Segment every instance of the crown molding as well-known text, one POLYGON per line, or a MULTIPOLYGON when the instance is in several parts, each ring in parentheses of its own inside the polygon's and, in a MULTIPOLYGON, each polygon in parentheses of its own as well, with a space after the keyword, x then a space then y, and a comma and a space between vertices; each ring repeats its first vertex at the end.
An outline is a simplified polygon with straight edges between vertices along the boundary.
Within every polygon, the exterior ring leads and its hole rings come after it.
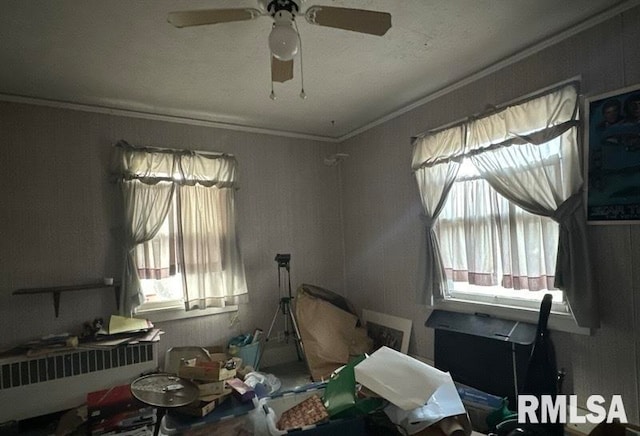
POLYGON ((19 103, 96 113, 145 119, 216 128, 244 132, 317 141, 334 143, 338 142, 338 138, 265 128, 256 127, 245 125, 222 122, 195 116, 166 114, 130 109, 121 108, 92 104, 87 104, 51 99, 40 98, 11 94, 0 93, 0 101, 19 103))
POLYGON ((441 97, 524 59, 532 55, 599 24, 620 14, 627 10, 640 5, 640 0, 627 0, 603 12, 585 20, 578 24, 560 32, 513 55, 508 57, 462 79, 442 88, 376 120, 350 132, 338 138, 338 142, 342 142, 398 117, 429 102, 441 97))

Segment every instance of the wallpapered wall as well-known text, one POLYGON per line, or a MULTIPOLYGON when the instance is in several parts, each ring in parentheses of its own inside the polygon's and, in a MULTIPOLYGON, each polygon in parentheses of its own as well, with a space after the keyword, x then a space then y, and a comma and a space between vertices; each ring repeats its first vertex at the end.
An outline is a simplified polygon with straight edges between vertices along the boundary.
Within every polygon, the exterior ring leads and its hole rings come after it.
MULTIPOLYGON (((410 351, 433 358, 433 331, 423 326, 429 312, 426 307, 413 304, 416 285, 417 256, 421 231, 419 214, 422 210, 415 181, 410 171, 411 153, 410 137, 485 110, 488 105, 498 105, 581 74, 583 95, 595 95, 640 83, 640 49, 637 42, 640 38, 640 8, 635 8, 608 21, 482 78, 344 142, 341 149, 352 156, 342 166, 344 214, 346 293, 356 306, 390 313, 414 320, 410 351)), ((611 394, 622 394, 629 420, 638 422, 640 355, 640 273, 640 226, 617 225, 613 226, 589 226, 589 236, 600 295, 602 328, 592 337, 560 333, 553 333, 559 364, 569 371, 565 385, 569 394, 573 389, 584 404, 587 395, 598 393, 610 398, 611 394)))
MULTIPOLYGON (((140 119, 0 102, 0 310, 0 347, 49 333, 75 330, 83 322, 115 311, 114 295, 103 290, 63 294, 59 318, 55 319, 50 296, 10 296, 16 288, 81 283, 119 274, 122 256, 119 250, 119 201, 117 185, 110 183, 107 170, 112 144, 122 138, 133 144, 231 152, 239 158, 241 187, 237 197, 240 234, 252 304, 240 307, 238 323, 231 325, 232 314, 161 323, 165 332, 160 352, 174 345, 214 345, 233 335, 259 327, 267 329, 278 300, 275 252, 291 252, 293 286, 306 281, 344 293, 357 306, 409 318, 414 322, 410 352, 433 358, 433 333, 423 326, 430 311, 414 302, 421 205, 410 169, 410 136, 484 110, 488 104, 499 104, 581 74, 583 94, 594 95, 640 82, 640 8, 636 8, 452 92, 338 145, 140 119), (336 168, 323 166, 323 157, 336 151, 345 151, 352 156, 336 168)), ((559 364, 568 370, 566 389, 583 397, 592 393, 622 395, 629 419, 638 423, 640 354, 640 255, 640 226, 590 226, 589 235, 600 295, 603 327, 592 337, 554 332, 559 364)))
MULTIPOLYGON (((233 153, 239 162, 239 190, 236 196, 238 226, 250 293, 250 304, 240 306, 237 322, 231 325, 234 313, 157 324, 166 332, 160 344, 161 358, 167 348, 180 345, 213 345, 223 343, 233 335, 253 331, 257 326, 267 330, 278 302, 277 264, 274 260, 276 252, 292 253, 291 272, 293 286, 306 282, 342 291, 343 273, 342 240, 340 217, 335 193, 338 189, 336 168, 325 167, 323 158, 336 150, 333 144, 125 117, 0 102, 0 347, 52 333, 77 332, 84 322, 109 315, 116 310, 114 293, 108 289, 62 293, 59 318, 55 318, 51 295, 10 296, 14 290, 20 288, 79 284, 101 280, 106 276, 118 277, 121 272, 121 200, 118 185, 109 180, 109 167, 113 145, 121 138, 132 144, 219 151, 233 153)), ((282 331, 282 316, 274 329, 282 331)))

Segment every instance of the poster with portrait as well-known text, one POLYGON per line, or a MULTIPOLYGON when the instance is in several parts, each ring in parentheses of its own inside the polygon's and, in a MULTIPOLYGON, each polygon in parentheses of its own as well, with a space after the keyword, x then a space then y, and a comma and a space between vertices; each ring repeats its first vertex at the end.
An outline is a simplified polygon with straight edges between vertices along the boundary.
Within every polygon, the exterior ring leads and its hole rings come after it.
POLYGON ((588 123, 585 136, 587 188, 587 219, 590 224, 640 223, 640 84, 636 86, 592 97, 586 99, 586 118, 588 123))
POLYGON ((363 308, 362 315, 362 319, 365 323, 368 336, 373 340, 373 352, 382 346, 386 346, 404 354, 408 353, 409 343, 412 324, 411 320, 398 317, 369 310, 363 308))

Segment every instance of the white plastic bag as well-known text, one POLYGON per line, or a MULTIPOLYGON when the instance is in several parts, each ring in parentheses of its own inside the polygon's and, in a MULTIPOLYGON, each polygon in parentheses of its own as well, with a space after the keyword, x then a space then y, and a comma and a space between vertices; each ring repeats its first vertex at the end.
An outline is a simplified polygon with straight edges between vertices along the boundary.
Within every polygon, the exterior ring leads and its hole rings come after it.
POLYGON ((281 381, 274 375, 265 373, 257 372, 250 372, 245 375, 244 383, 251 387, 255 389, 258 384, 262 384, 266 391, 267 395, 271 395, 280 389, 281 385, 281 381))

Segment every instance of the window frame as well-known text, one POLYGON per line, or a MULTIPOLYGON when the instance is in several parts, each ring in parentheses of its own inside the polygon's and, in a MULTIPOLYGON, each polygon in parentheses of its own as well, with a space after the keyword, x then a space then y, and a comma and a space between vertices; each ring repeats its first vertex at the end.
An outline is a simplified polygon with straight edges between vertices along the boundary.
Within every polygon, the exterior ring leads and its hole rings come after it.
POLYGON ((182 308, 172 307, 166 307, 164 308, 136 310, 134 317, 147 319, 153 322, 159 322, 170 321, 193 318, 204 316, 217 315, 234 312, 236 312, 240 309, 238 305, 231 305, 220 308, 221 307, 213 307, 201 309, 184 310, 184 304, 182 308))
MULTIPOLYGON (((235 312, 239 309, 239 305, 226 305, 223 307, 208 307, 201 309, 196 309, 187 310, 185 307, 185 299, 175 299, 171 300, 146 302, 141 303, 134 311, 134 317, 144 318, 154 322, 158 322, 185 319, 235 312)), ((176 208, 179 200, 175 196, 172 200, 173 203, 171 208, 176 208)), ((182 243, 182 236, 177 236, 179 240, 178 244, 182 243)), ((140 279, 141 281, 146 280, 153 280, 151 279, 140 279)), ((170 219, 168 215, 166 219, 170 219)), ((184 293, 184 286, 182 290, 184 293)))
MULTIPOLYGON (((539 316, 539 309, 527 308, 519 308, 511 306, 474 302, 452 298, 434 298, 434 305, 429 309, 438 309, 448 311, 488 316, 510 320, 537 324, 539 316)), ((592 335, 592 329, 579 327, 570 313, 562 313, 552 310, 549 317, 548 328, 552 330, 584 335, 592 335)))
MULTIPOLYGON (((479 310, 485 311, 487 306, 495 305, 501 309, 496 311, 505 316, 501 317, 515 317, 515 320, 527 320, 531 318, 526 313, 531 310, 537 310, 541 305, 537 300, 531 299, 494 295, 493 297, 481 293, 477 293, 472 290, 473 286, 465 282, 456 282, 458 289, 454 289, 452 285, 452 280, 448 278, 447 281, 448 286, 444 296, 435 296, 433 300, 441 303, 449 301, 454 301, 458 303, 471 304, 475 304, 479 305, 479 310), (515 311, 512 316, 505 310, 509 308, 515 311), (524 310, 524 314, 517 315, 520 309, 524 310)), ((564 291, 555 289, 550 291, 554 292, 561 291, 563 295, 563 302, 553 302, 552 309, 553 313, 561 316, 568 315, 572 318, 566 297, 564 297, 564 291)), ((459 173, 454 182, 454 184, 472 180, 482 179, 480 175, 475 173, 475 169, 471 166, 468 166, 463 174, 459 173)), ((436 228, 439 226, 439 222, 443 217, 444 208, 437 220, 436 228)), ((508 290, 512 288, 505 288, 499 285, 494 285, 487 288, 498 288, 508 290)), ((452 188, 446 200, 450 202, 454 190, 452 188)), ((538 163, 541 165, 550 165, 546 160, 538 163)), ((448 217, 452 222, 460 219, 448 217)), ((515 293, 524 292, 531 292, 527 290, 520 290, 515 293)), ((494 189, 489 186, 489 189, 494 189)))

